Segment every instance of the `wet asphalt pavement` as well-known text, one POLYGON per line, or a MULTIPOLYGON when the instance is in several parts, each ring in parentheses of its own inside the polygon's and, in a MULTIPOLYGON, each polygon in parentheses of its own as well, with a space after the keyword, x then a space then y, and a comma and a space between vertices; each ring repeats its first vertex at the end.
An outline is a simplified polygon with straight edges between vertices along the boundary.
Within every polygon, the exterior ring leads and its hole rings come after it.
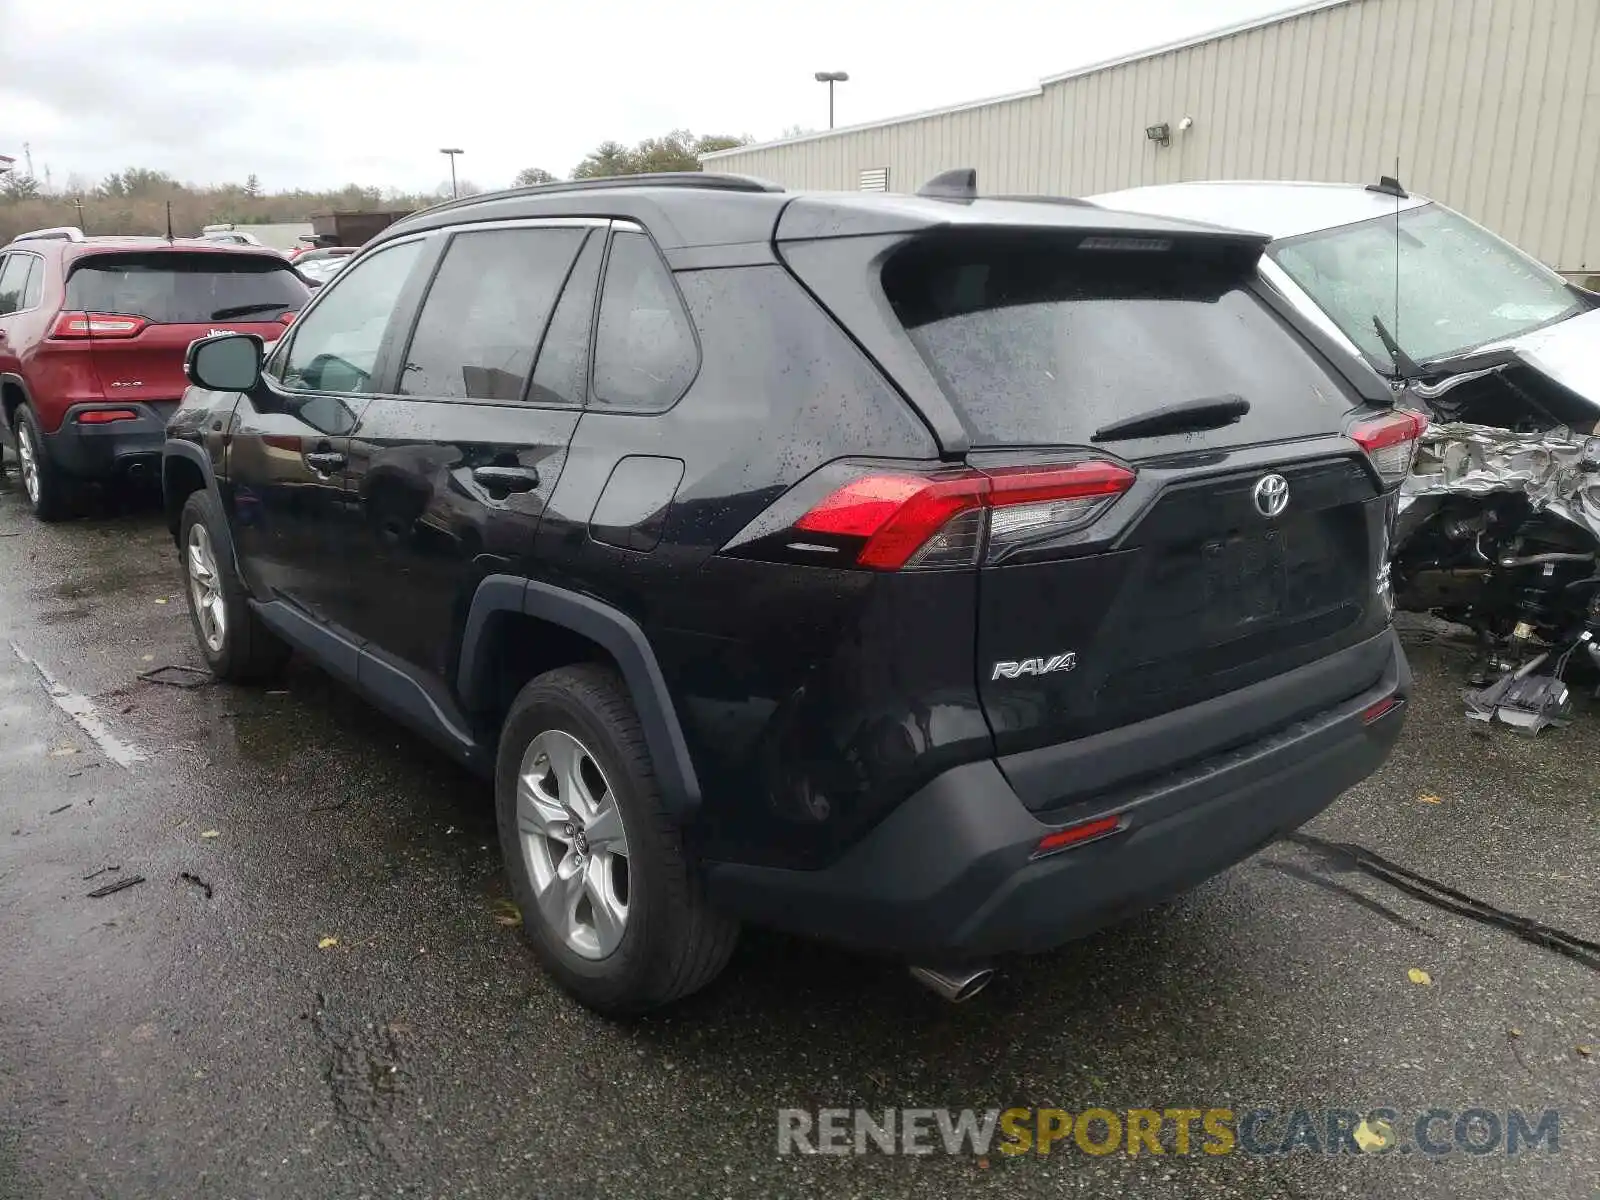
MULTIPOLYGON (((507 908, 487 788, 309 667, 296 664, 277 691, 162 686, 136 678, 156 666, 197 664, 171 543, 153 506, 120 504, 49 530, 25 515, 13 472, 0 482, 0 1197, 716 1196, 1137 1195, 1600 1196, 1600 977, 1592 966, 1423 900, 1321 847, 1280 844, 1172 904, 1049 956, 1009 962, 980 999, 954 1008, 913 986, 899 967, 772 935, 748 934, 722 980, 670 1013, 627 1027, 606 1023, 569 1002, 540 976, 507 908), (852 1107, 1159 1107, 1560 1110, 1560 1150, 1489 1154, 1086 1156, 809 1157, 777 1154, 777 1109, 852 1107), (87 892, 138 876, 144 881, 96 899, 87 892)), ((1380 774, 1336 803, 1308 831, 1326 842, 1355 844, 1486 905, 1600 942, 1599 710, 1537 741, 1467 731, 1455 695, 1465 659, 1445 645, 1413 646, 1419 686, 1400 751, 1380 774)))

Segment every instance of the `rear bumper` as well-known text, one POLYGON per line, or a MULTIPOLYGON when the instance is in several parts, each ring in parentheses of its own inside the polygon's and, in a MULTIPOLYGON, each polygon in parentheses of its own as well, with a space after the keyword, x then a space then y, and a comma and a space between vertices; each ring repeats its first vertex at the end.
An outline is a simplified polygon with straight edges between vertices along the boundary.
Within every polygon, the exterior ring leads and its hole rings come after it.
POLYGON ((1382 764, 1399 736, 1405 713, 1400 703, 1368 725, 1365 711, 1386 698, 1406 699, 1411 674, 1395 633, 1384 632, 1387 660, 1380 679, 1358 694, 1248 745, 1174 771, 1097 808, 1072 812, 1073 821, 1116 812, 1126 819, 1121 833, 1037 860, 1031 858, 1039 839, 1057 828, 1027 809, 993 759, 970 763, 939 776, 907 800, 834 865, 814 872, 717 863, 707 870, 711 900, 746 920, 854 946, 946 963, 1051 948, 1190 888, 1308 821, 1382 764))
POLYGON ((55 466, 74 477, 85 479, 103 479, 146 472, 153 481, 159 482, 161 453, 165 441, 166 413, 147 403, 97 403, 76 405, 68 409, 56 433, 43 435, 44 449, 55 466), (88 410, 109 408, 128 409, 139 414, 135 419, 99 424, 81 424, 78 415, 88 410))

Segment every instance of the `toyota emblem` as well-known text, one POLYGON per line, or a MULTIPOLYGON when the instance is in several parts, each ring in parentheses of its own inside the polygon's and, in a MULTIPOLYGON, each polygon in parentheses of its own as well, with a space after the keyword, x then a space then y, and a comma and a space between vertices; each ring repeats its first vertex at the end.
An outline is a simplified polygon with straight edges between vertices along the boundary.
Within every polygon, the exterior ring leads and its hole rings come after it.
POLYGON ((1264 476, 1258 480, 1254 488, 1253 497, 1255 507, 1264 517, 1273 518, 1278 516, 1286 509, 1289 498, 1289 486, 1287 480, 1281 475, 1275 473, 1264 476))

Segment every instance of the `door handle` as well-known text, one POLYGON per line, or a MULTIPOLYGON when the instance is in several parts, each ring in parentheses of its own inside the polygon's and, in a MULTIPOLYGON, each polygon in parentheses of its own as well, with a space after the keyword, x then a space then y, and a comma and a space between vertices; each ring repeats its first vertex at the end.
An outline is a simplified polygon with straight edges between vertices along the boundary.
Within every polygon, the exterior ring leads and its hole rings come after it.
POLYGON ((305 457, 307 463, 320 473, 329 474, 343 467, 347 460, 345 454, 335 451, 316 451, 307 453, 305 457))
POLYGON ((539 474, 535 468, 525 467, 483 466, 472 469, 473 480, 491 491, 514 492, 526 492, 534 490, 539 484, 539 474))

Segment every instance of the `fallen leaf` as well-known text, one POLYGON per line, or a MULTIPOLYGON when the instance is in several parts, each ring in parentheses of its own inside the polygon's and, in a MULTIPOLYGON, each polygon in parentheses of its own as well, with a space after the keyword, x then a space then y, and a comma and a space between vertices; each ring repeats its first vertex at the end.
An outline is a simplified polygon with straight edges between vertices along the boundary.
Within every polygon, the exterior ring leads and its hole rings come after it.
POLYGON ((327 949, 338 945, 338 941, 337 937, 331 936, 324 936, 318 943, 318 949, 327 949))
POLYGON ((220 837, 220 831, 214 829, 204 831, 199 835, 203 839, 214 839, 220 837))
POLYGON ((1419 802, 1432 805, 1437 805, 1442 803, 1442 798, 1434 794, 1424 793, 1417 797, 1419 802))
POLYGON ((53 757, 64 757, 74 755, 78 753, 77 748, 72 746, 61 746, 51 750, 49 754, 53 757))
POLYGON ((508 927, 521 926, 523 918, 520 910, 516 904, 508 899, 501 899, 494 902, 491 907, 497 924, 508 927))
POLYGON ((1588 1058, 1592 1056, 1593 1050, 1592 1046, 1586 1045, 1579 1045, 1575 1047, 1577 1053, 1583 1057, 1588 1058))
POLYGON ((1384 1148, 1392 1143, 1393 1131, 1391 1124, 1381 1119, 1373 1120, 1362 1119, 1351 1133, 1362 1153, 1370 1153, 1384 1148))
POLYGON ((141 656, 141 661, 148 662, 154 661, 154 654, 146 654, 141 656))
POLYGON ((168 600, 164 598, 156 598, 155 603, 159 605, 164 605, 168 603, 168 600))
POLYGON ((1408 972, 1408 978, 1414 984, 1425 986, 1430 986, 1433 982, 1428 972, 1418 968, 1411 968, 1408 972))
POLYGON ((1519 1028, 1513 1027, 1508 1030, 1508 1035, 1512 1038, 1519 1038, 1522 1036, 1522 1032, 1519 1028))

